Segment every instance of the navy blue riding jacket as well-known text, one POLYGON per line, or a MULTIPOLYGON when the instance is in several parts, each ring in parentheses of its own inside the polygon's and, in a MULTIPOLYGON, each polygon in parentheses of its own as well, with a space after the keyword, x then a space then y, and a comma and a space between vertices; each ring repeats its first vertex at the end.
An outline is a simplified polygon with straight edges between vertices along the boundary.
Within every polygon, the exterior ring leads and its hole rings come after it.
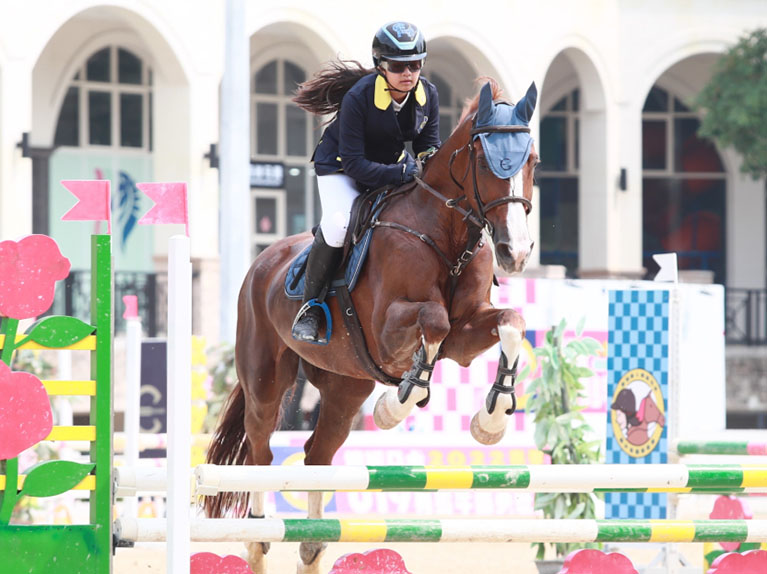
POLYGON ((400 184, 402 179, 402 164, 396 165, 402 159, 406 141, 412 141, 414 153, 418 154, 430 148, 440 146, 439 127, 438 94, 434 85, 422 78, 411 92, 406 103, 399 113, 395 114, 390 93, 385 79, 377 73, 371 73, 358 81, 344 96, 338 116, 326 129, 312 157, 317 175, 326 175, 343 172, 365 186, 374 189, 385 185, 400 184))

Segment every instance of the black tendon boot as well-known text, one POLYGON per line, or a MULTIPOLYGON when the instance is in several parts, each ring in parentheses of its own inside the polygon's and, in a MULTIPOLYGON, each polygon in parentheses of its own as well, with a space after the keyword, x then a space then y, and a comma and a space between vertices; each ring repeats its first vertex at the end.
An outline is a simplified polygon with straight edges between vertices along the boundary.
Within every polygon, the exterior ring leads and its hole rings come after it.
MULTIPOLYGON (((321 229, 317 229, 313 245, 308 257, 305 273, 304 303, 319 297, 331 279, 338 265, 344 249, 328 246, 325 242, 321 229)), ((307 308, 304 304, 295 320, 292 329, 292 335, 297 341, 317 342, 319 338, 319 327, 324 314, 320 306, 312 306, 307 308)))

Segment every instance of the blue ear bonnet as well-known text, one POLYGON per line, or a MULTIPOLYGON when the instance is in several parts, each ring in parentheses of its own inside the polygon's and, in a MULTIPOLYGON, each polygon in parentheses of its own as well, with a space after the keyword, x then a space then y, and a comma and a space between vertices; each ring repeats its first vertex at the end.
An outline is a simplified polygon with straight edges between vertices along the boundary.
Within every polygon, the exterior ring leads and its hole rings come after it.
MULTIPOLYGON (((518 133, 482 133, 474 136, 479 138, 482 144, 487 162, 491 170, 498 178, 507 179, 515 175, 524 165, 530 155, 533 139, 528 132, 524 132, 518 133)), ((475 122, 475 129, 490 126, 506 126, 513 125, 528 126, 534 109, 537 97, 537 91, 533 83, 530 87, 526 95, 514 105, 501 102, 497 103, 493 102, 490 84, 488 83, 481 90, 479 104, 475 122)))

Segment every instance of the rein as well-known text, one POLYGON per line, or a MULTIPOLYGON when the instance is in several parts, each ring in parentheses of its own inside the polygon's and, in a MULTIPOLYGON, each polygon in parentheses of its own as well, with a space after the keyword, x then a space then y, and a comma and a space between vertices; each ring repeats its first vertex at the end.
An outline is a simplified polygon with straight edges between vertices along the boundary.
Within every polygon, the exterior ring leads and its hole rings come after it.
POLYGON ((448 170, 451 178, 461 191, 465 191, 464 186, 453 176, 453 162, 464 148, 468 148, 470 156, 469 163, 462 179, 464 182, 471 169, 473 188, 478 214, 471 208, 465 209, 458 204, 467 199, 465 195, 449 199, 416 175, 415 180, 419 186, 441 201, 447 208, 456 210, 461 216, 468 229, 468 240, 463 252, 454 263, 429 236, 399 223, 378 220, 379 209, 371 218, 369 224, 371 228, 382 227, 394 229, 413 235, 431 247, 447 266, 451 277, 456 279, 484 246, 482 239, 482 230, 487 228, 489 235, 493 234, 493 227, 486 214, 493 209, 507 203, 521 203, 528 215, 532 209, 532 203, 523 196, 513 196, 514 188, 511 195, 497 199, 485 204, 481 198, 477 174, 477 165, 478 159, 473 141, 475 135, 486 133, 530 133, 530 128, 526 126, 519 126, 497 125, 499 126, 473 127, 470 132, 471 139, 468 143, 453 152, 448 164, 448 170))

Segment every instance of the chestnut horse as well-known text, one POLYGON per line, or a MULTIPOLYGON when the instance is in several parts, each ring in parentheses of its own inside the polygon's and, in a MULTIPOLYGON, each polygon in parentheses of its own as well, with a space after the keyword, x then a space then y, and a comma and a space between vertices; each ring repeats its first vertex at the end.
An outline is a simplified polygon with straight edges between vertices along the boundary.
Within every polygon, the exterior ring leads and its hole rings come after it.
MULTIPOLYGON (((538 97, 534 83, 516 106, 500 99, 501 91, 492 79, 467 106, 457 128, 424 167, 422 177, 388 201, 376 222, 365 268, 352 295, 374 367, 399 383, 380 397, 373 417, 380 428, 392 428, 405 418, 414 406, 428 401, 430 375, 437 358, 449 358, 464 366, 500 340, 502 352, 496 381, 471 426, 472 435, 481 443, 493 444, 503 438, 507 417, 515 407, 513 388, 517 360, 526 328, 523 318, 512 309, 495 309, 489 301, 494 267, 492 252, 484 245, 483 230, 492 238, 497 262, 505 272, 520 272, 525 267, 533 246, 527 226, 537 156, 527 127, 538 97)), ((291 338, 291 325, 301 302, 287 299, 285 285, 289 265, 312 239, 309 232, 279 240, 259 254, 246 275, 239 297, 235 356, 239 383, 229 397, 208 453, 210 464, 270 465, 273 456, 268 442, 278 420, 283 394, 294 385, 300 358, 308 379, 320 391, 321 401, 317 426, 304 447, 306 465, 328 465, 349 434, 354 417, 376 384, 370 366, 360 360, 347 329, 338 328, 326 347, 299 342, 291 338)), ((229 493, 205 500, 208 516, 246 513, 248 495, 229 493)), ((299 572, 318 572, 322 544, 301 543, 299 572)), ((255 573, 263 572, 267 543, 248 543, 250 564, 255 573)), ((322 493, 309 493, 309 518, 322 517, 322 493)), ((251 493, 251 517, 263 517, 263 493, 251 493)), ((340 326, 343 314, 336 297, 328 300, 333 322, 340 326)))

